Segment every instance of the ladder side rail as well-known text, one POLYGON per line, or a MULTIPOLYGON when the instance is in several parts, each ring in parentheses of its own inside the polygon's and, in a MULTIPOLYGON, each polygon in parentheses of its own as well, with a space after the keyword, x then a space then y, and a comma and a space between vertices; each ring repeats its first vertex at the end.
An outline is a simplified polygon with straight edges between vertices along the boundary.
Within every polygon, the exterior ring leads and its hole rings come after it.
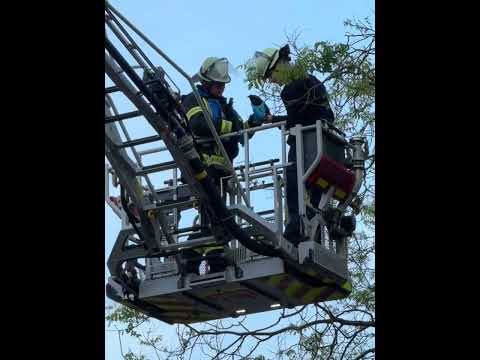
POLYGON ((106 24, 110 29, 122 45, 125 47, 128 52, 138 64, 138 69, 142 69, 144 71, 149 71, 150 69, 149 67, 142 58, 136 51, 136 44, 132 43, 127 40, 122 32, 118 30, 116 26, 112 22, 111 18, 107 14, 106 19, 106 24))
MULTIPOLYGON (((105 153, 109 162, 115 170, 115 172, 119 179, 121 184, 125 189, 129 195, 133 205, 138 208, 142 209, 149 204, 149 199, 138 194, 135 174, 136 172, 134 168, 116 147, 115 142, 111 139, 110 135, 106 133, 105 136, 105 153)), ((152 236, 152 232, 142 228, 144 227, 137 228, 142 241, 144 241, 150 248, 155 249, 160 247, 160 239, 155 234, 155 222, 150 218, 150 224, 153 228, 154 236, 152 236)))
MULTIPOLYGON (((153 63, 146 55, 138 44, 134 40, 129 33, 123 26, 117 17, 107 8, 106 11, 108 13, 106 16, 106 21, 107 25, 117 37, 120 42, 132 56, 137 62, 140 66, 132 66, 132 68, 141 68, 145 72, 155 74, 158 69, 153 63)), ((163 74, 164 74, 168 77, 170 81, 179 93, 181 93, 180 89, 167 73, 162 70, 163 74)))
MULTIPOLYGON (((163 235, 164 235, 168 243, 173 243, 177 240, 168 232, 169 228, 167 220, 163 214, 159 214, 155 219, 150 219, 152 223, 155 236, 156 244, 158 247, 161 241, 162 235, 158 232, 158 228, 153 223, 158 221, 163 231, 163 235)), ((160 201, 148 174, 144 174, 149 190, 156 202, 160 201)), ((130 148, 133 153, 139 167, 143 169, 141 158, 136 151, 134 147, 130 148)), ((125 137, 126 137, 127 141, 131 141, 129 134, 121 119, 119 122, 125 137)), ((106 94, 106 96, 115 115, 118 115, 118 112, 110 96, 106 94)), ((143 205, 140 209, 144 209, 145 205, 143 205)), ((112 126, 116 126, 113 123, 112 126)))
MULTIPOLYGON (((137 108, 142 112, 149 123, 160 135, 165 134, 168 128, 164 121, 159 118, 159 116, 154 113, 151 107, 143 98, 138 95, 138 92, 128 80, 123 72, 118 71, 119 67, 113 62, 113 60, 109 54, 105 53, 106 69, 107 74, 110 78, 122 91, 137 108)), ((174 240, 169 232, 169 228, 163 216, 159 216, 158 220, 162 226, 163 231, 168 243, 173 243, 174 240)), ((179 155, 178 151, 170 141, 170 153, 179 155)), ((164 142, 168 139, 162 136, 164 142)), ((140 208, 144 208, 143 203, 140 208)), ((152 193, 156 196, 155 192, 152 193)))
MULTIPOLYGON (((284 129, 285 121, 284 121, 273 124, 268 124, 239 131, 226 134, 220 136, 221 139, 226 139, 237 135, 242 136, 246 133, 254 133, 276 127, 280 126, 284 129)), ((155 147, 150 149, 139 151, 140 155, 152 154, 163 151, 168 149, 164 147, 155 147)), ((282 138, 282 163, 285 164, 286 154, 285 156, 286 150, 286 146, 285 135, 282 138)), ((201 143, 205 140, 200 140, 199 143, 201 143)), ((288 135, 288 130, 284 133, 288 135)))
POLYGON ((124 46, 142 68, 144 71, 153 70, 155 69, 155 66, 138 45, 133 39, 114 14, 110 10, 108 7, 105 9, 106 13, 106 17, 105 22, 112 32, 116 35, 118 39, 124 46))
MULTIPOLYGON (((121 23, 119 19, 124 22, 124 24, 132 30, 139 35, 136 28, 134 29, 132 24, 115 9, 108 3, 107 10, 119 28, 125 36, 133 45, 138 52, 149 65, 154 72, 156 67, 150 60, 143 51, 133 39, 125 28, 121 23)), ((165 74, 176 89, 180 93, 181 93, 180 89, 167 73, 165 71, 165 74)), ((140 38, 145 41, 145 37, 144 39, 141 35, 140 38)), ((147 44, 151 46, 148 41, 147 44)))
MULTIPOLYGON (((119 144, 123 143, 120 132, 118 130, 117 126, 113 123, 105 123, 105 130, 109 135, 114 143, 119 144)), ((105 97, 105 118, 113 116, 112 111, 112 107, 111 98, 105 97)), ((135 169, 139 170, 138 165, 133 162, 128 155, 125 149, 121 148, 119 152, 127 159, 135 169)))
MULTIPOLYGON (((159 201, 158 197, 155 191, 155 189, 147 173, 144 176, 148 187, 152 195, 156 201, 159 201)), ((129 134, 123 121, 122 120, 118 121, 118 122, 126 139, 130 142, 132 140, 129 134)), ((135 158, 139 167, 143 169, 143 165, 142 160, 140 156, 136 150, 135 147, 131 147, 131 150, 134 155, 135 158)), ((112 109, 114 113, 114 115, 119 115, 118 111, 111 98, 109 95, 106 95, 110 103, 112 109)))

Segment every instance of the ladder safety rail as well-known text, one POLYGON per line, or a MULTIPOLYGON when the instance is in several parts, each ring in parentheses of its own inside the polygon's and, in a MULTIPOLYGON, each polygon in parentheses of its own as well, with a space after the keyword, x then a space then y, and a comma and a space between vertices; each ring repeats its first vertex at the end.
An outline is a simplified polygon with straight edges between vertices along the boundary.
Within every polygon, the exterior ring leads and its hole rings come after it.
POLYGON ((355 180, 353 188, 346 199, 340 203, 337 209, 340 215, 345 212, 348 206, 350 206, 353 200, 358 193, 362 183, 364 172, 364 162, 368 155, 368 145, 363 137, 353 137, 349 142, 342 137, 343 133, 332 125, 322 120, 318 120, 316 124, 303 127, 298 125, 290 132, 296 137, 297 147, 297 171, 299 183, 299 202, 303 203, 300 197, 304 198, 304 189, 303 185, 318 166, 323 153, 323 133, 325 132, 345 147, 353 150, 353 164, 352 164, 355 180), (316 128, 316 137, 317 153, 314 160, 306 171, 303 167, 303 147, 302 132, 316 128))
POLYGON ((113 15, 108 6, 106 8, 106 24, 110 29, 116 36, 138 63, 141 68, 145 71, 156 68, 152 62, 151 62, 139 46, 137 46, 135 42, 122 25, 120 21, 113 15))
MULTIPOLYGON (((267 124, 242 130, 221 135, 219 139, 227 139, 233 136, 240 136, 246 134, 254 133, 272 128, 280 127, 284 127, 286 122, 282 121, 274 124, 267 124)), ((156 147, 148 150, 140 151, 139 154, 143 155, 156 153, 167 150, 165 147, 156 147)), ((205 139, 196 139, 196 142, 199 144, 213 143, 215 140, 205 139)), ((282 141, 282 152, 286 152, 286 141, 282 141)), ((282 163, 285 163, 285 159, 282 153, 282 163)))
POLYGON ((364 175, 365 169, 365 160, 368 156, 368 144, 364 137, 353 137, 350 141, 353 148, 353 167, 355 178, 355 183, 354 187, 352 191, 344 202, 340 204, 339 209, 342 213, 346 210, 347 206, 351 204, 354 198, 358 193, 361 187, 364 175))
MULTIPOLYGON (((323 153, 323 147, 322 130, 321 121, 317 121, 315 125, 316 131, 317 154, 313 162, 310 166, 305 172, 302 179, 302 184, 306 182, 306 180, 317 166, 318 166, 321 157, 323 153)), ((301 138, 301 132, 308 129, 310 127, 298 127, 300 128, 296 128, 296 134, 297 138, 301 138)))

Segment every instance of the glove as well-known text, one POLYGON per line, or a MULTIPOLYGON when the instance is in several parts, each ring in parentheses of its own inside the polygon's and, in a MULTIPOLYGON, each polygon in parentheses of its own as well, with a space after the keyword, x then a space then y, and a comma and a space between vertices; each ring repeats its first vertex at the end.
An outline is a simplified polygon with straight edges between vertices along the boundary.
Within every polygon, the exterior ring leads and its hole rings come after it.
POLYGON ((247 96, 249 97, 251 104, 255 121, 261 124, 267 114, 270 114, 270 111, 268 107, 263 100, 259 97, 255 95, 251 95, 247 96))
POLYGON ((237 132, 244 129, 242 128, 244 128, 242 120, 238 117, 240 116, 235 116, 231 118, 232 124, 232 132, 237 132))
POLYGON ((230 98, 228 102, 229 103, 227 103, 225 98, 224 98, 220 100, 220 103, 222 107, 222 109, 227 119, 229 119, 229 120, 235 117, 236 117, 236 113, 234 109, 233 108, 233 98, 230 98))
POLYGON ((263 121, 264 120, 258 120, 258 118, 254 115, 256 114, 251 114, 248 119, 247 121, 249 128, 254 127, 262 125, 263 121))

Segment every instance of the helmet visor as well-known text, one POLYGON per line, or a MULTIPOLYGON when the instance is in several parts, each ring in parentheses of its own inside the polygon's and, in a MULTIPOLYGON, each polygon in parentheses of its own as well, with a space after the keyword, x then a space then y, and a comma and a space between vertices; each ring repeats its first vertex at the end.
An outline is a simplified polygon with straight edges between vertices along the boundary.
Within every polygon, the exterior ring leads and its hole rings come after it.
POLYGON ((234 67, 230 63, 227 58, 219 58, 214 61, 206 67, 202 67, 202 68, 199 74, 200 78, 206 81, 210 81, 223 83, 227 83, 231 81, 229 74, 231 72, 235 72, 234 67))
POLYGON ((264 80, 268 78, 271 74, 272 70, 274 67, 278 59, 278 51, 273 52, 271 55, 261 51, 255 51, 253 59, 253 64, 255 64, 257 76, 264 80))

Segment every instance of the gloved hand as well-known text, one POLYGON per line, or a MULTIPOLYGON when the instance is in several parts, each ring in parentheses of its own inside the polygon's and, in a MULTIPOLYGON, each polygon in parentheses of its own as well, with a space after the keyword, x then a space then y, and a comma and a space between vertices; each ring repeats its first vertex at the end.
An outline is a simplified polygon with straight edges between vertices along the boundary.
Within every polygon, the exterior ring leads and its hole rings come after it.
POLYGON ((251 114, 248 118, 248 126, 251 127, 259 126, 263 124, 263 120, 258 120, 258 118, 254 115, 256 114, 251 114))
POLYGON ((259 97, 255 95, 250 95, 247 97, 249 97, 251 104, 253 112, 253 115, 255 119, 255 121, 259 126, 263 121, 264 119, 267 114, 270 114, 270 111, 268 107, 263 100, 259 97))
POLYGON ((247 121, 248 125, 249 128, 258 126, 262 125, 263 121, 261 120, 257 120, 257 116, 256 118, 255 114, 251 114, 248 119, 247 121))
POLYGON ((233 98, 230 98, 228 102, 229 103, 227 103, 225 98, 223 98, 220 102, 222 106, 222 109, 224 113, 228 120, 229 119, 234 118, 236 115, 236 113, 234 109, 233 108, 233 98))

